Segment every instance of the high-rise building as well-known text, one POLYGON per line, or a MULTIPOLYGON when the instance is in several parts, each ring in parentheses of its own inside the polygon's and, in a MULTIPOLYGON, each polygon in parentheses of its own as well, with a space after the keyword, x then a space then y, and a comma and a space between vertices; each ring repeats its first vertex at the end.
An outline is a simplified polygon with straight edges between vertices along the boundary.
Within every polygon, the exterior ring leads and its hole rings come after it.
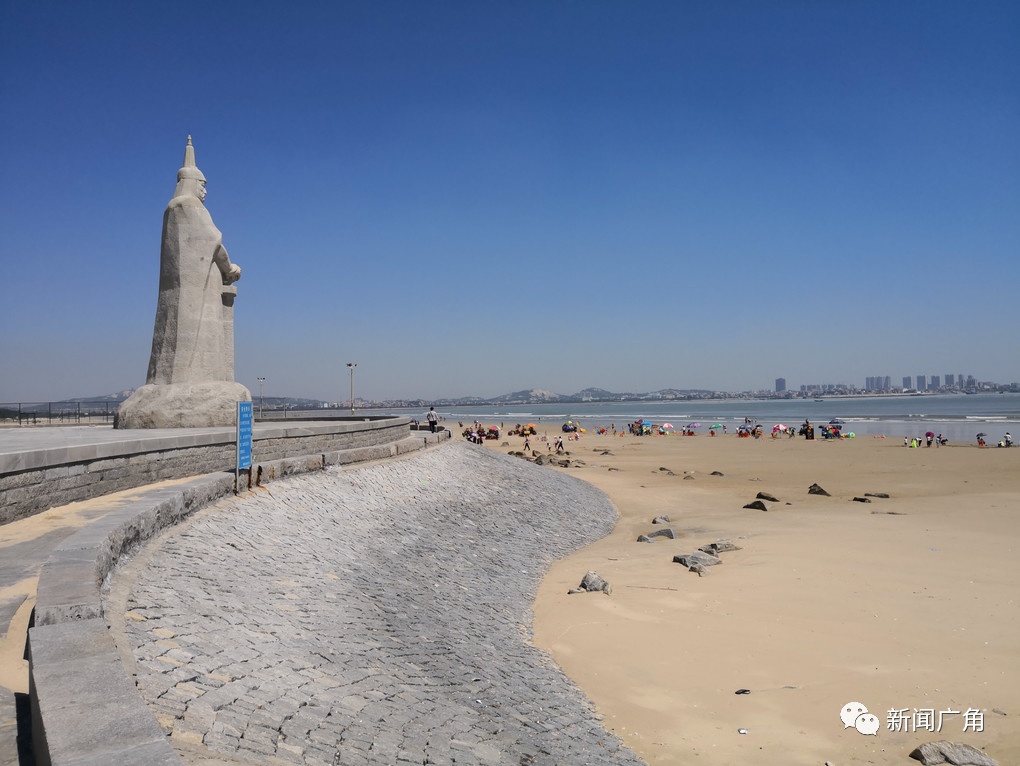
POLYGON ((785 392, 786 388, 786 378, 777 378, 775 381, 775 390, 777 393, 781 392, 785 392))
POLYGON ((916 387, 917 391, 926 391, 926 375, 916 375, 916 387))
POLYGON ((890 376, 872 376, 866 378, 865 390, 872 391, 888 391, 891 387, 891 380, 890 376))
POLYGON ((940 387, 940 376, 934 375, 929 377, 929 381, 928 390, 938 390, 940 387))
POLYGON ((911 389, 911 376, 904 376, 902 379, 902 389, 911 389))
POLYGON ((954 374, 945 374, 945 383, 946 387, 954 387, 954 374))

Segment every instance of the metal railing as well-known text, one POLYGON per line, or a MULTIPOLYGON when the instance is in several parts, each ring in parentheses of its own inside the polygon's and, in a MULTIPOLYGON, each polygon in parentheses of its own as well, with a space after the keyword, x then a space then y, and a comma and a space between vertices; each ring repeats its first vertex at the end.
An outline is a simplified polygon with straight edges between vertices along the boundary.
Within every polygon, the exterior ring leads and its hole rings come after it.
POLYGON ((66 401, 60 402, 0 403, 0 425, 17 425, 21 426, 71 424, 112 424, 114 415, 119 403, 110 401, 66 401))

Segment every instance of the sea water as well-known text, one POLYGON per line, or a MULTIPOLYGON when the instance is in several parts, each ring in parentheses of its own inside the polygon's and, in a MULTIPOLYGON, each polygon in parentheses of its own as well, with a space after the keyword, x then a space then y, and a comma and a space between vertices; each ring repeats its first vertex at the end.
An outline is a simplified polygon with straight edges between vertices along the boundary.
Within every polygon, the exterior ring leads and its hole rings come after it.
MULTIPOLYGON (((989 445, 996 444, 1008 430, 1017 439, 1020 435, 1020 393, 989 394, 929 394, 918 396, 830 397, 821 399, 767 400, 737 399, 680 401, 587 402, 563 404, 534 404, 437 407, 446 427, 455 431, 476 421, 510 428, 518 424, 535 423, 540 433, 560 433, 563 422, 572 421, 591 434, 599 427, 625 429, 630 423, 644 419, 657 424, 671 424, 677 432, 694 423, 696 433, 707 435, 711 426, 718 424, 732 433, 746 421, 761 425, 768 434, 774 425, 781 424, 798 429, 806 420, 819 427, 835 419, 843 420, 842 432, 863 436, 882 436, 899 439, 922 436, 928 431, 943 435, 953 443, 976 443, 976 435, 983 432, 989 445)), ((396 409, 378 412, 404 415, 424 421, 424 411, 396 409)))

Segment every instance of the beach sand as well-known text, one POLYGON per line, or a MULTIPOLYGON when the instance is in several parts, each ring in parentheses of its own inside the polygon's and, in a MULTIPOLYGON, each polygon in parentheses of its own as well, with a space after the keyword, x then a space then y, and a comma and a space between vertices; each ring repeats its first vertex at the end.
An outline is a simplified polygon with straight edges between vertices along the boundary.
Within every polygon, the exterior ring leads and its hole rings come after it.
MULTIPOLYGON (((946 739, 982 748, 1002 766, 1020 761, 1020 450, 956 446, 909 449, 898 439, 861 438, 831 442, 727 436, 585 436, 566 445, 571 457, 585 465, 561 469, 606 491, 621 515, 613 534, 556 564, 544 580, 535 605, 534 639, 594 701, 607 726, 650 764, 904 764, 917 744, 946 739), (702 578, 672 560, 674 555, 724 538, 740 545, 702 578), (844 726, 839 713, 849 702, 861 702, 879 721, 874 737, 844 726), (611 583, 612 593, 567 594, 592 569, 611 583), (664 513, 680 538, 637 543, 638 535, 659 529, 650 520, 664 513), (742 508, 761 490, 777 497, 766 512, 742 508), (941 731, 928 731, 924 711, 929 709, 942 718, 941 731), (903 711, 898 732, 889 728, 891 709, 903 711), (888 493, 891 498, 853 502, 866 493, 888 493), (814 482, 832 497, 807 494, 814 482)), ((524 439, 505 436, 485 446, 505 452, 521 448, 524 439)), ((550 426, 549 439, 562 435, 550 426)))

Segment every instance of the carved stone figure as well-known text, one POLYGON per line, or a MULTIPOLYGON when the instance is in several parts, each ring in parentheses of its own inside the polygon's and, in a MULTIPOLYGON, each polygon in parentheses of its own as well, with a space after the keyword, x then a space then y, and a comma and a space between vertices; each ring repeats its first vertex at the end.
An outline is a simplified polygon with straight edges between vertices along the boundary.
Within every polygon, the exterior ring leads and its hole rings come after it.
POLYGON ((222 241, 222 236, 205 207, 206 179, 195 163, 194 149, 189 135, 175 193, 165 211, 163 221, 158 302, 146 384, 134 392, 119 408, 115 418, 115 428, 162 428, 228 426, 235 423, 236 402, 252 400, 247 388, 234 382, 234 353, 233 306, 242 269, 231 261, 222 241))

